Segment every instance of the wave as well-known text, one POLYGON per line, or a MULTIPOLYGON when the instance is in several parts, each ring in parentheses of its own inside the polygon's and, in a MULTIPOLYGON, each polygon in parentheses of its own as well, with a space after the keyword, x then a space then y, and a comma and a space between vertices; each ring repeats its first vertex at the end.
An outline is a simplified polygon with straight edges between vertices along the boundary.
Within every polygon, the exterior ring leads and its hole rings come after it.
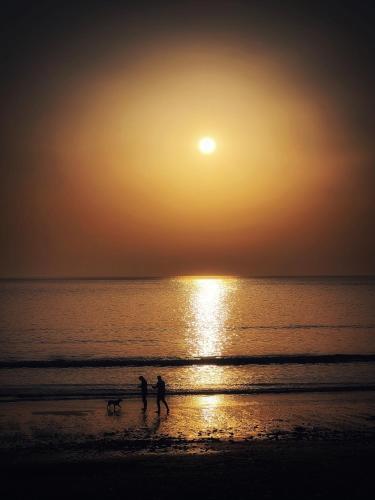
POLYGON ((277 354, 273 355, 237 356, 178 358, 138 358, 134 357, 122 358, 74 358, 14 360, 4 360, 0 361, 0 369, 27 368, 72 368, 95 367, 141 367, 149 366, 162 367, 183 366, 206 365, 218 365, 227 366, 250 365, 289 364, 320 364, 366 362, 375 362, 375 354, 298 354, 280 355, 277 354))
MULTIPOLYGON (((0 389, 0 401, 6 402, 12 401, 23 400, 28 401, 66 399, 104 399, 114 397, 120 397, 124 398, 139 397, 139 390, 135 386, 129 387, 97 385, 47 385, 28 386, 5 386, 0 389)), ((294 385, 282 384, 267 384, 237 387, 227 387, 223 386, 203 388, 172 388, 168 390, 168 395, 175 396, 218 395, 246 395, 269 394, 318 393, 359 392, 364 392, 375 391, 375 384, 311 384, 307 383, 294 385)), ((149 395, 151 400, 155 395, 151 393, 149 395)))

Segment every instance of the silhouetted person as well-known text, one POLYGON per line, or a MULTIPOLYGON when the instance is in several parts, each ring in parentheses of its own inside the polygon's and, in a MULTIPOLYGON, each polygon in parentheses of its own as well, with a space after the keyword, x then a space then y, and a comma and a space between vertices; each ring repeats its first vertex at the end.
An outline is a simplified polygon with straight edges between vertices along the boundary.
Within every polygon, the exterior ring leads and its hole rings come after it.
POLYGON ((148 389, 148 385, 147 381, 143 376, 139 376, 139 379, 141 383, 140 386, 143 404, 143 411, 146 412, 147 408, 147 401, 148 389))
POLYGON ((163 402, 167 410, 167 413, 169 413, 169 408, 167 403, 165 399, 166 388, 165 383, 161 376, 157 376, 157 381, 156 385, 153 386, 154 389, 157 389, 157 413, 160 414, 160 402, 163 402))

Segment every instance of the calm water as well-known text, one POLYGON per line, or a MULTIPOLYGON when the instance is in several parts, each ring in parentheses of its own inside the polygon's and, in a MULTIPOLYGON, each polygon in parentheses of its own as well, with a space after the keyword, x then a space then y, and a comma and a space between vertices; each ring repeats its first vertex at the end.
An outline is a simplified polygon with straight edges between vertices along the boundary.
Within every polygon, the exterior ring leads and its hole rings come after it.
POLYGON ((135 392, 139 374, 143 373, 152 380, 158 373, 165 375, 170 392, 230 392, 318 390, 370 387, 375 383, 375 280, 347 278, 269 279, 180 278, 161 280, 4 281, 0 283, 0 373, 2 397, 24 396, 85 396, 135 392), (195 365, 192 360, 210 357, 195 365), (336 360, 336 354, 348 356, 336 360))

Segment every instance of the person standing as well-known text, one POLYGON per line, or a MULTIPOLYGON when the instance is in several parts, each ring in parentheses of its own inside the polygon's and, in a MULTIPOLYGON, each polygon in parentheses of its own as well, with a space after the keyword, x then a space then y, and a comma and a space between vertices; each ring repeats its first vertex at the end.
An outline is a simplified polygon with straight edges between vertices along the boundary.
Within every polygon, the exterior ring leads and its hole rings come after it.
POLYGON ((165 399, 166 390, 166 386, 165 382, 159 374, 157 377, 157 381, 156 385, 153 386, 154 389, 157 389, 157 413, 160 414, 160 402, 163 402, 167 410, 167 415, 169 412, 169 407, 165 399))
POLYGON ((142 376, 139 376, 140 383, 141 395, 142 395, 143 407, 142 411, 145 412, 146 412, 147 408, 147 403, 148 387, 148 383, 146 379, 142 376))

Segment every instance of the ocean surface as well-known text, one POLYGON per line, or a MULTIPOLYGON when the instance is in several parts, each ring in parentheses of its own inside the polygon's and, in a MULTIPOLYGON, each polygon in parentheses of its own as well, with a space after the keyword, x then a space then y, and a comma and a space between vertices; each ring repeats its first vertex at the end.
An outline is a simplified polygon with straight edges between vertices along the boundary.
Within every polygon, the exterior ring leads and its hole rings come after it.
POLYGON ((3 400, 111 397, 115 395, 132 395, 138 393, 138 376, 142 374, 152 383, 159 373, 164 377, 170 394, 231 394, 360 391, 375 391, 375 278, 271 278, 255 279, 186 277, 169 279, 107 280, 4 280, 0 282, 0 396, 3 400))

